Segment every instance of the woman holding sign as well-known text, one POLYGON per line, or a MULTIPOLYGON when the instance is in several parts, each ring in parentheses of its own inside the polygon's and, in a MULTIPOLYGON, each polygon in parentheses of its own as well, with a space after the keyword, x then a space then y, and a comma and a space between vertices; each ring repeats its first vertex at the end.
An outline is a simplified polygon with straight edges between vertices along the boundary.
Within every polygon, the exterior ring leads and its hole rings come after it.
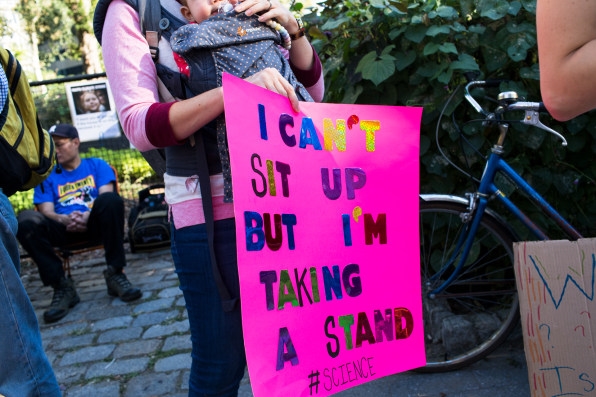
MULTIPOLYGON (((246 365, 242 333, 236 251, 234 211, 232 204, 224 201, 224 183, 219 155, 214 120, 224 112, 223 91, 218 85, 216 75, 203 93, 185 100, 175 100, 160 84, 177 68, 167 37, 167 29, 162 32, 157 63, 153 62, 147 40, 141 31, 139 14, 123 0, 99 0, 95 15, 95 33, 102 46, 108 79, 119 89, 114 92, 114 99, 125 134, 138 149, 144 151, 156 148, 166 148, 166 199, 170 205, 172 229, 172 253, 189 317, 192 343, 192 362, 189 386, 189 396, 236 396, 246 365), (199 178, 204 168, 208 168, 210 185, 211 194, 202 195, 199 178), (207 220, 212 215, 214 219, 214 232, 210 234, 207 220), (198 153, 202 140, 206 155, 198 153), (212 268, 212 254, 218 267, 212 268), (210 249, 209 240, 213 241, 213 255, 210 249), (208 167, 201 167, 201 161, 206 161, 208 167)), ((319 58, 307 39, 301 26, 288 9, 275 0, 246 0, 235 7, 236 12, 250 15, 261 13, 259 20, 265 23, 273 18, 286 29, 293 39, 288 55, 293 72, 317 102, 322 100, 324 91, 322 68, 319 58)), ((276 69, 267 68, 245 79, 250 82, 287 97, 297 112, 300 106, 293 88, 276 69)), ((187 23, 180 13, 180 4, 173 0, 160 0, 162 8, 175 17, 169 17, 169 26, 172 31, 187 23)), ((215 14, 220 2, 216 0, 188 0, 208 2, 215 14)))

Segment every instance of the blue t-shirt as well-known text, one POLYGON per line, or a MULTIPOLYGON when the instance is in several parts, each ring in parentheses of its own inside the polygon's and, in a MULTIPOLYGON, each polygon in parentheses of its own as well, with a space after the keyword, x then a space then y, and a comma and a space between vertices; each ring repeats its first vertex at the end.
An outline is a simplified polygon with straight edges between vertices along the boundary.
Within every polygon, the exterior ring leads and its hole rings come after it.
POLYGON ((90 211, 96 198, 99 194, 98 188, 115 181, 115 175, 113 170, 104 160, 97 158, 84 158, 75 170, 69 171, 62 169, 62 173, 57 173, 55 168, 45 181, 34 188, 34 204, 38 204, 48 202, 53 202, 56 214, 69 214, 77 210, 83 212, 90 211))

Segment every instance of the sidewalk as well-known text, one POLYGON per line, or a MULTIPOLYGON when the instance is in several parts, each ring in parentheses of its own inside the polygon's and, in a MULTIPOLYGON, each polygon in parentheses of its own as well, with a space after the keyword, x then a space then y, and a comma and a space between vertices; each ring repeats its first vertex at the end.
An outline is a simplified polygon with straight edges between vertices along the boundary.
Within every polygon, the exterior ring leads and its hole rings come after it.
MULTIPOLYGON (((66 397, 138 397, 159 396, 178 397, 187 396, 191 346, 189 328, 183 298, 168 249, 156 252, 128 255, 127 274, 132 283, 143 290, 142 299, 127 303, 108 296, 102 272, 105 268, 101 250, 71 259, 72 273, 81 301, 66 317, 54 324, 43 324, 43 314, 52 299, 52 289, 41 284, 35 264, 25 261, 22 265, 22 279, 38 315, 44 346, 66 397)), ((337 394, 342 397, 384 396, 439 397, 521 397, 530 395, 521 333, 519 329, 507 343, 487 359, 459 371, 436 374, 421 374, 410 372, 386 377, 337 394)), ((245 376, 240 392, 240 397, 253 397, 249 381, 245 376)))

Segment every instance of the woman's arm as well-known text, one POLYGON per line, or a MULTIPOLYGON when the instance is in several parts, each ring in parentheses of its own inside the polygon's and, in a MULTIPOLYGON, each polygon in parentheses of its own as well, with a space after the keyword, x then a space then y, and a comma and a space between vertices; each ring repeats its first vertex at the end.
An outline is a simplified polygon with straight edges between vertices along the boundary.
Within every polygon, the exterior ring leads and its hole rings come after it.
POLYGON ((102 47, 106 71, 114 89, 114 98, 121 122, 126 135, 139 150, 147 150, 162 146, 167 146, 183 140, 211 121, 223 112, 223 96, 220 88, 189 99, 171 104, 155 104, 159 102, 157 75, 154 63, 151 57, 147 43, 140 30, 138 13, 123 1, 114 0, 108 10, 103 30, 102 47), (152 128, 157 125, 161 127, 157 129, 152 128), (168 135, 164 137, 157 134, 168 135))
POLYGON ((596 107, 596 2, 583 0, 538 0, 536 18, 540 73, 540 81, 542 98, 551 115, 561 121, 568 120, 596 107))

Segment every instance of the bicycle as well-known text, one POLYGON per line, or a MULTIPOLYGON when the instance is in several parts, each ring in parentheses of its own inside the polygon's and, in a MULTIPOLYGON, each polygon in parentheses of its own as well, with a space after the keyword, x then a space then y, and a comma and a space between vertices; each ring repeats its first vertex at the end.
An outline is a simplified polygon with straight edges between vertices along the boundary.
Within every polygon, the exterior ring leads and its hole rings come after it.
MULTIPOLYGON (((538 115, 546 110, 542 103, 520 101, 516 92, 506 91, 498 94, 496 109, 492 112, 485 110, 471 94, 471 89, 495 87, 498 82, 484 81, 471 81, 465 87, 465 98, 482 117, 482 122, 488 132, 496 129, 498 138, 486 160, 482 177, 476 180, 478 186, 476 191, 466 193, 465 197, 436 194, 420 194, 420 224, 421 270, 427 362, 418 372, 441 372, 453 370, 469 365, 485 357, 502 344, 518 323, 519 311, 513 260, 513 243, 519 240, 517 234, 499 214, 488 206, 490 201, 498 201, 540 240, 550 239, 546 233, 520 209, 496 186, 495 178, 502 175, 524 193, 573 240, 582 238, 581 234, 567 221, 527 182, 505 161, 503 146, 511 123, 518 122, 545 130, 560 139, 564 147, 568 143, 561 134, 542 124, 538 115), (521 120, 509 120, 504 117, 515 112, 524 112, 521 120)), ((439 150, 451 165, 461 169, 447 158, 439 146, 439 150)), ((437 124, 437 137, 442 116, 444 108, 437 124)))

